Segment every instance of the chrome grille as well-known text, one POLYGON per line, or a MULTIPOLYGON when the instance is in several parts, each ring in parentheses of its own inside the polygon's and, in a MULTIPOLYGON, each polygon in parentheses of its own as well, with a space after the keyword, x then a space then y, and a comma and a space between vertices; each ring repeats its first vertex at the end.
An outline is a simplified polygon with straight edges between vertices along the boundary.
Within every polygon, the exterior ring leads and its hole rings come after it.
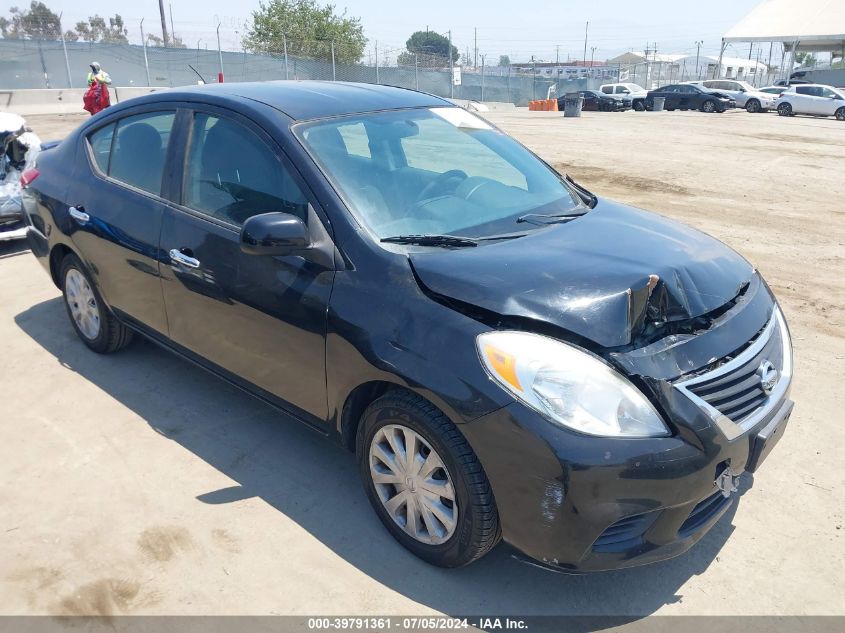
POLYGON ((782 397, 788 388, 792 373, 791 343, 782 314, 777 310, 770 321, 756 339, 742 352, 709 372, 678 383, 674 385, 705 410, 730 440, 756 424, 782 397), (767 361, 778 371, 778 382, 769 394, 764 391, 759 368, 767 361))

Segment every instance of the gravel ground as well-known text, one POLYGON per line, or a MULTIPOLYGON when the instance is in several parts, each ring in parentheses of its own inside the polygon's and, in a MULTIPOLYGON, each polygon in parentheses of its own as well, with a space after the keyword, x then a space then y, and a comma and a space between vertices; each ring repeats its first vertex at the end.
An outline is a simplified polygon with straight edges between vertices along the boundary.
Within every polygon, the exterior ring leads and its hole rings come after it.
MULTIPOLYGON (((733 510, 690 552, 671 561, 637 569, 586 576, 561 576, 515 562, 502 547, 469 568, 447 571, 430 567, 411 556, 389 537, 366 502, 351 455, 200 370, 143 341, 112 357, 94 356, 74 336, 56 290, 33 257, 17 245, 0 244, 0 342, 5 394, 0 402, 0 614, 289 614, 627 614, 845 614, 845 520, 842 397, 845 374, 845 184, 845 124, 832 120, 743 113, 585 113, 581 120, 521 110, 488 114, 490 119, 598 194, 657 211, 707 231, 741 252, 760 269, 782 302, 794 336, 796 363, 793 397, 798 404, 785 436, 733 510)), ((42 139, 59 138, 85 117, 69 115, 27 117, 42 139)))

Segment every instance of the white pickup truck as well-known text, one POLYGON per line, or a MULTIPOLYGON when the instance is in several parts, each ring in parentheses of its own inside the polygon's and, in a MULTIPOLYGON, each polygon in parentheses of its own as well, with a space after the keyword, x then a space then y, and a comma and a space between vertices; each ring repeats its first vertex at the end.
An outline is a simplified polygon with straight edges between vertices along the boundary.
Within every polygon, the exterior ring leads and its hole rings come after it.
POLYGON ((616 83, 614 84, 605 84, 600 86, 600 91, 606 94, 631 97, 632 103, 632 108, 637 111, 645 111, 645 102, 648 91, 637 84, 631 83, 616 83))

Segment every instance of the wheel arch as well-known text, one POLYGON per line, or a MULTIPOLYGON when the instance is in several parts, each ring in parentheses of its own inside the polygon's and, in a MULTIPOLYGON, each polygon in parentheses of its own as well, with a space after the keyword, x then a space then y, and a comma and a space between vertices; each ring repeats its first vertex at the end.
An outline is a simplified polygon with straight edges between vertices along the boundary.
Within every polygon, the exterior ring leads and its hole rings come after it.
POLYGON ((341 411, 340 430, 340 436, 341 444, 350 451, 355 451, 357 433, 363 413, 371 403, 392 389, 406 389, 399 384, 382 380, 372 380, 356 386, 346 397, 341 411))
POLYGON ((390 392, 399 392, 410 393, 428 403, 453 422, 460 431, 460 426, 452 415, 435 401, 418 391, 399 383, 382 380, 372 380, 356 386, 347 396, 342 409, 340 423, 340 436, 341 444, 350 451, 355 452, 363 414, 367 407, 381 397, 390 392))
POLYGON ((59 277, 61 263, 68 254, 73 254, 79 256, 69 247, 63 243, 57 243, 51 250, 49 256, 49 270, 52 281, 57 288, 61 289, 61 281, 59 277))

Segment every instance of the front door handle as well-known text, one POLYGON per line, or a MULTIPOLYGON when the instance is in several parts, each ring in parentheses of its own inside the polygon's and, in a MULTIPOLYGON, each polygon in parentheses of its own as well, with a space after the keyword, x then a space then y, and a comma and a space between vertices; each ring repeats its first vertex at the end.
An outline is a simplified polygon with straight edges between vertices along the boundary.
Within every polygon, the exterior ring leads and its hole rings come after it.
POLYGON ((90 217, 84 210, 84 208, 71 206, 68 211, 70 216, 79 223, 82 224, 86 223, 90 221, 90 217))
POLYGON ((199 268, 200 264, 199 260, 189 255, 188 255, 181 251, 186 249, 170 249, 169 254, 171 261, 189 268, 199 268))

